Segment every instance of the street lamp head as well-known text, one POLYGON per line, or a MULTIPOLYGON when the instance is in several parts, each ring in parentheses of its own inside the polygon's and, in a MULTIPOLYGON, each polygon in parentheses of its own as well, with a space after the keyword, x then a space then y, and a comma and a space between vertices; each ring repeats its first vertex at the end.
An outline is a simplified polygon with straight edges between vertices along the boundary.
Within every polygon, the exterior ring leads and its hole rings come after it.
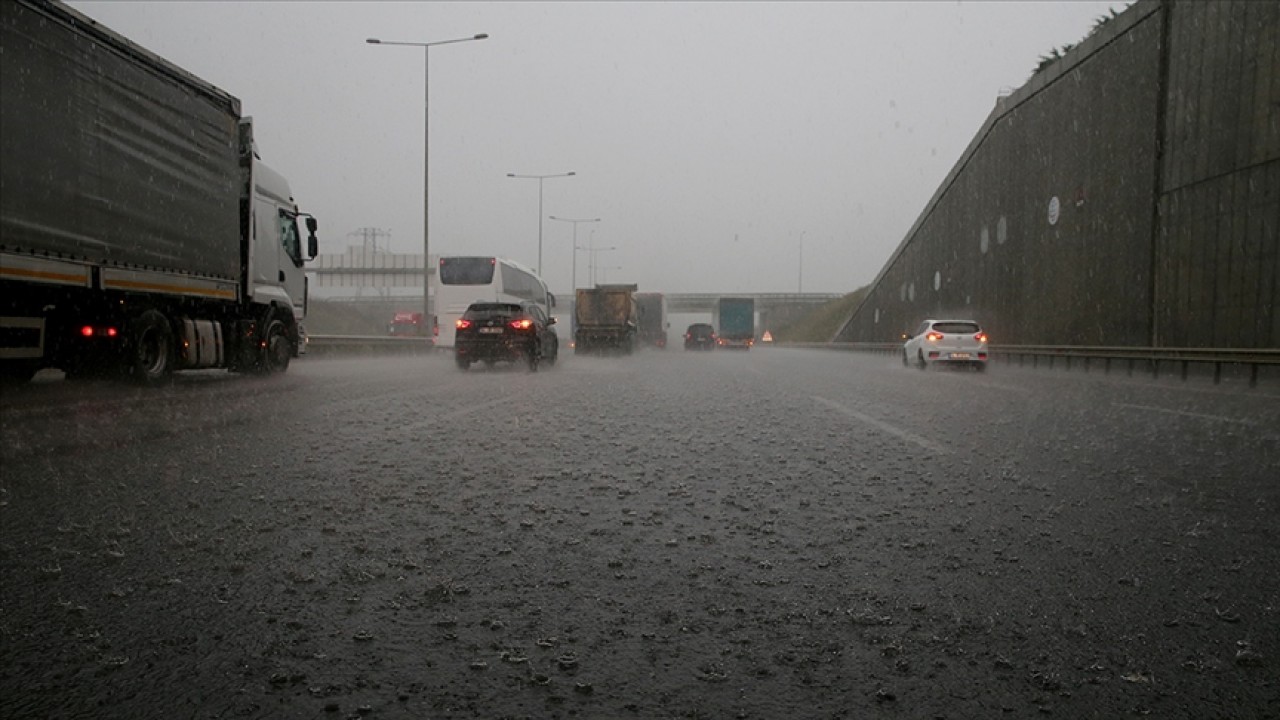
POLYGON ((381 40, 376 38, 369 38, 365 41, 369 44, 381 44, 381 40))
POLYGON ((490 36, 486 33, 476 34, 473 38, 475 40, 481 40, 486 39, 490 36))
POLYGON ((567 173, 567 176, 572 176, 576 175, 576 172, 572 171, 571 171, 567 173))
POLYGON ((507 177, 511 177, 513 178, 517 176, 513 173, 507 173, 507 177))

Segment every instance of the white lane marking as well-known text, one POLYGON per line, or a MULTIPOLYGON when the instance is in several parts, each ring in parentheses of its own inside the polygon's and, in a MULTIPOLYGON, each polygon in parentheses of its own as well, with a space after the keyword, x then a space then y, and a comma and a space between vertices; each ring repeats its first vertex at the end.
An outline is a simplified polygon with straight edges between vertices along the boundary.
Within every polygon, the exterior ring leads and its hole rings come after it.
POLYGON ((939 454, 949 454, 949 449, 897 427, 875 418, 869 416, 828 399, 812 395, 812 399, 841 413, 873 426, 882 431, 920 446, 932 452, 939 454))
POLYGON ((1148 411, 1180 416, 1189 417, 1245 425, 1257 425, 1252 421, 1222 416, 1182 411, 1144 405, 1123 403, 1113 403, 1114 406, 1148 411))

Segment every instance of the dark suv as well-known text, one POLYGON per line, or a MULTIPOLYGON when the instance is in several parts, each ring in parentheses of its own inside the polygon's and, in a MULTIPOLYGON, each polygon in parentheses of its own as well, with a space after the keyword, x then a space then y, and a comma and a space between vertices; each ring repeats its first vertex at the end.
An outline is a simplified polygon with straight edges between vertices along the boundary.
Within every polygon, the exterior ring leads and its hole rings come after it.
POLYGON ((716 335, 712 325, 704 323, 697 323, 689 325, 684 336, 684 350, 713 350, 716 345, 716 335))
POLYGON ((471 363, 479 361, 491 366, 498 361, 525 362, 531 371, 536 371, 541 362, 553 365, 558 355, 558 339, 552 327, 556 320, 547 316, 540 306, 530 302, 520 303, 480 302, 471 304, 456 323, 455 362, 460 369, 468 369, 471 363))

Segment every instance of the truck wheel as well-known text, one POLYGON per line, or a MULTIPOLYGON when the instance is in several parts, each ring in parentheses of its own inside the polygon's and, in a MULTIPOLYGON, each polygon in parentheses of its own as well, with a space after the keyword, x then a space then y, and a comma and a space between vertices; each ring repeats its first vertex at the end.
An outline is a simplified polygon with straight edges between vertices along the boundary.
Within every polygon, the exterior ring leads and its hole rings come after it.
POLYGON ((270 319, 263 335, 263 346, 260 351, 259 369, 264 374, 283 373, 288 369, 293 352, 285 324, 277 319, 270 319))
POLYGON ((172 372, 175 358, 175 345, 171 326, 163 314, 155 310, 146 310, 131 321, 129 335, 130 343, 126 350, 124 360, 124 370, 134 381, 144 384, 150 384, 162 380, 172 372))
POLYGON ((39 364, 17 361, 12 361, 0 365, 0 384, 9 385, 15 385, 24 384, 30 381, 39 369, 39 364))

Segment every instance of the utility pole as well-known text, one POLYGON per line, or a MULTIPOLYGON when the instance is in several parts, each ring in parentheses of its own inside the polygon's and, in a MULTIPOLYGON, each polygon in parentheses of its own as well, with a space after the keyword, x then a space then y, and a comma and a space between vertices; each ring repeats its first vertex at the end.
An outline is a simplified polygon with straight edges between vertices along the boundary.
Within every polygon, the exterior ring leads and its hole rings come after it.
POLYGON ((374 253, 378 253, 377 244, 378 238, 380 237, 389 239, 391 235, 390 231, 372 227, 362 227, 348 234, 348 237, 355 236, 362 238, 362 247, 368 250, 371 246, 374 253))

